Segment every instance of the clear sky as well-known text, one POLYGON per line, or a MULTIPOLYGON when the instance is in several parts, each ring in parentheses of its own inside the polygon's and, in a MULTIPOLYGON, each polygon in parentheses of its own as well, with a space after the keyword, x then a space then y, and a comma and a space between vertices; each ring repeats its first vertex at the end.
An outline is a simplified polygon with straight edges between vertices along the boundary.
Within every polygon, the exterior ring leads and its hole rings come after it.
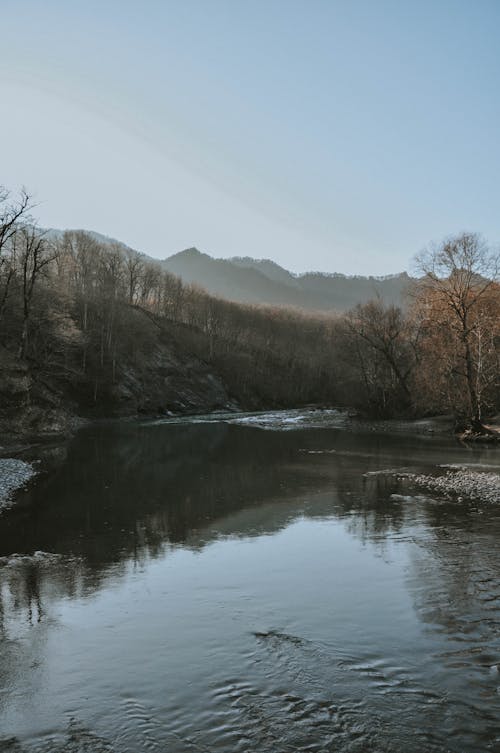
POLYGON ((0 0, 0 183, 14 189, 24 184, 37 195, 39 220, 44 226, 93 228, 159 258, 193 245, 215 256, 247 255, 271 258, 290 269, 385 274, 408 268, 411 257, 430 241, 461 230, 481 231, 493 244, 500 240, 500 0, 135 0, 0 0))

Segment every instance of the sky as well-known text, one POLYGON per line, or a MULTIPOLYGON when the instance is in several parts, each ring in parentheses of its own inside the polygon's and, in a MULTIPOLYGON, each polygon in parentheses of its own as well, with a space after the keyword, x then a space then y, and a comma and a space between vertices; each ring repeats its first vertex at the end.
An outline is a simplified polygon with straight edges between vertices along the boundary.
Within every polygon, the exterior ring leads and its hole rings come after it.
POLYGON ((464 230, 481 232, 494 246, 500 239, 500 46, 500 1, 494 0, 99 0, 0 0, 2 39, 0 47, 0 183, 15 191, 24 185, 36 196, 38 221, 45 227, 92 229, 161 259, 192 245, 216 257, 245 256, 269 258, 294 271, 318 270, 351 274, 388 274, 411 268, 411 258, 431 242, 464 230))

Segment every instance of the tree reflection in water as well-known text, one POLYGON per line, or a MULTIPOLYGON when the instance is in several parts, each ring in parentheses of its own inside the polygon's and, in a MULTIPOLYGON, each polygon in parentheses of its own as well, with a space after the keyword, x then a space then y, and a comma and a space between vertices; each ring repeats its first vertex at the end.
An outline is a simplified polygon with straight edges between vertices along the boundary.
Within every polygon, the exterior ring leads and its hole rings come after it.
MULTIPOLYGON (((463 462, 463 449, 447 441, 373 435, 321 429, 274 432, 219 422, 194 425, 109 425, 82 431, 68 447, 52 453, 49 472, 19 498, 19 504, 2 517, 0 536, 1 632, 3 647, 0 657, 4 688, 16 684, 25 672, 39 673, 39 686, 44 685, 44 647, 55 601, 86 599, 106 590, 152 563, 182 549, 202 553, 213 542, 239 539, 243 542, 289 530, 295 521, 337 521, 362 548, 373 549, 384 562, 404 567, 405 586, 423 632, 413 658, 425 670, 428 687, 417 681, 416 668, 386 665, 381 658, 362 661, 355 654, 332 654, 330 647, 278 631, 257 633, 255 651, 248 655, 248 676, 265 666, 267 682, 290 683, 287 699, 272 695, 257 698, 249 683, 213 691, 236 713, 251 740, 255 734, 254 717, 273 721, 269 733, 287 740, 292 730, 289 714, 307 708, 311 724, 325 725, 325 735, 342 735, 364 710, 367 697, 384 725, 395 725, 388 702, 405 717, 411 714, 410 701, 428 716, 428 724, 452 736, 457 716, 445 704, 454 703, 469 729, 475 729, 474 745, 494 739, 493 683, 489 671, 500 659, 500 559, 497 546, 500 518, 496 510, 446 503, 414 491, 409 482, 382 471, 395 468, 421 470, 440 462, 463 462), (37 635, 36 668, 29 670, 15 643, 30 631, 37 635), (329 699, 332 688, 352 699, 344 710, 329 699), (316 688, 323 700, 302 699, 305 687, 316 688), (464 672, 473 690, 473 707, 464 697, 464 672), (249 714, 246 727, 241 716, 249 714), (478 722, 471 721, 472 708, 478 722), (408 556, 401 558, 401 545, 408 556)), ((377 738, 365 731, 358 744, 376 750, 377 738)), ((385 615, 365 614, 367 636, 373 623, 385 615)), ((466 455, 479 463, 484 458, 480 449, 466 455)), ((302 595, 315 586, 305 578, 302 595)), ((331 556, 342 574, 344 562, 331 556)), ((309 735, 307 724, 300 734, 309 735)), ((264 738, 258 744, 267 751, 264 738)))

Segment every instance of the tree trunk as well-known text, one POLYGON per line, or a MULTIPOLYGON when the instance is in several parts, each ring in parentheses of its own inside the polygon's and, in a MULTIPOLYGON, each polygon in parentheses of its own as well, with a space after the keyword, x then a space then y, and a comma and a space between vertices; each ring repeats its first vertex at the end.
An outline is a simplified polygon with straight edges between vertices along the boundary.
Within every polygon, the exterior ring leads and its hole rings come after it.
POLYGON ((474 371, 473 360, 469 342, 468 342, 466 333, 464 331, 464 341, 466 370, 466 377, 470 403, 471 421, 480 423, 481 419, 481 406, 479 402, 475 386, 474 371))
POLYGON ((28 319, 29 318, 25 317, 23 323, 18 354, 18 358, 22 360, 25 358, 27 348, 28 338, 28 319))

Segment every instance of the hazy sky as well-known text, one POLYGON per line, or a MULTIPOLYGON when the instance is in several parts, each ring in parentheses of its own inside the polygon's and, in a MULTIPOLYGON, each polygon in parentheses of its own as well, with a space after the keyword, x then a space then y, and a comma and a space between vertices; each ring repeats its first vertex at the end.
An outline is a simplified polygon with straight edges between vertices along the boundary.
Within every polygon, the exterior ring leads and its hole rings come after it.
POLYGON ((216 256, 247 255, 270 258, 292 269, 384 274, 407 268, 411 257, 431 240, 465 229, 481 231, 492 243, 500 240, 500 0, 487 0, 163 0, 0 0, 2 32, 0 50, 0 182, 14 189, 24 184, 37 195, 39 219, 44 226, 93 228, 160 258, 192 245, 216 256))

